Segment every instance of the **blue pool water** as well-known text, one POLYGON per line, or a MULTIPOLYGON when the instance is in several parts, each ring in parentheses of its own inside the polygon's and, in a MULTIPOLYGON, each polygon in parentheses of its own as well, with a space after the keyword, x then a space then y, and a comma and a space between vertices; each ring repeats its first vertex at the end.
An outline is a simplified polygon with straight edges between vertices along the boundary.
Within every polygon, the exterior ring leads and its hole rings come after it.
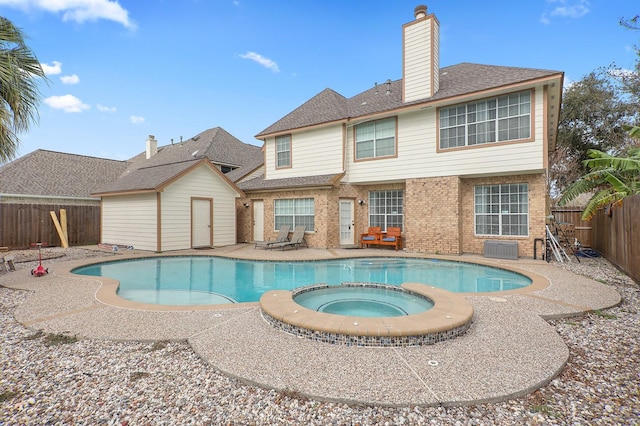
POLYGON ((73 273, 92 276, 106 276, 120 281, 118 293, 123 298, 139 302, 168 305, 191 305, 239 302, 256 302, 264 292, 275 289, 290 290, 298 287, 319 283, 336 285, 346 282, 363 282, 399 285, 408 281, 432 285, 454 292, 491 292, 515 289, 528 286, 531 282, 529 278, 510 271, 468 263, 426 259, 396 258, 362 258, 293 262, 254 261, 202 256, 177 256, 124 260, 90 265, 74 269, 73 273))
POLYGON ((354 287, 344 286, 326 287, 303 292, 294 296, 295 302, 309 309, 325 313, 365 317, 394 317, 415 314, 431 309, 434 305, 432 301, 424 297, 397 289, 392 288, 358 286, 354 287))

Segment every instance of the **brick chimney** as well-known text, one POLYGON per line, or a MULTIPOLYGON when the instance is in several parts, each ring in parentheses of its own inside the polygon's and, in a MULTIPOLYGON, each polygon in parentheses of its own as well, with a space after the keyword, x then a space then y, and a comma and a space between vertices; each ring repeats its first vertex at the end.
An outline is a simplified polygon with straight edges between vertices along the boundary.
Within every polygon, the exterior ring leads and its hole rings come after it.
POLYGON ((157 141, 154 136, 155 135, 149 135, 148 139, 146 141, 146 159, 150 159, 153 155, 157 154, 158 149, 158 145, 157 141))
POLYGON ((414 10, 415 20, 403 25, 403 94, 403 102, 409 102, 429 98, 437 92, 439 87, 439 23, 434 14, 427 15, 427 6, 419 5, 414 10))

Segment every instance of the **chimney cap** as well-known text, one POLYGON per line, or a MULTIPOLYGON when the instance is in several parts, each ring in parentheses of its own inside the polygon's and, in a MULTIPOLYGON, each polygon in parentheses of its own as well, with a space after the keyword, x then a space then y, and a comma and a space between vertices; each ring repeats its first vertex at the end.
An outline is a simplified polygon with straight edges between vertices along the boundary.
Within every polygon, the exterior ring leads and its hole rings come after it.
POLYGON ((418 18, 426 16, 427 12, 427 6, 425 5, 417 5, 414 10, 414 14, 415 18, 418 18))
POLYGON ((152 140, 156 138, 155 137, 154 135, 150 135, 149 134, 148 139, 152 140))

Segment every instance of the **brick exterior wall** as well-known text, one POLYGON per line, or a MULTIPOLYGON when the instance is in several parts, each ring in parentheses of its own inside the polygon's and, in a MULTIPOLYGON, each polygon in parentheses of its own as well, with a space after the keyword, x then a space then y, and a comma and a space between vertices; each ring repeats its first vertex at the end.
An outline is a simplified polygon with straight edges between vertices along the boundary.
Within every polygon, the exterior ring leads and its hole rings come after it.
POLYGON ((310 247, 333 248, 340 247, 339 199, 350 199, 354 201, 354 245, 359 244, 359 237, 368 227, 368 191, 376 190, 405 189, 402 183, 391 184, 364 186, 342 185, 334 188, 324 189, 273 192, 257 192, 248 194, 248 198, 241 198, 236 200, 237 218, 237 242, 248 242, 253 241, 253 223, 251 201, 261 199, 264 203, 264 223, 265 239, 276 236, 278 231, 274 229, 274 199, 314 198, 315 216, 314 220, 315 230, 306 233, 305 238, 310 247), (357 200, 366 200, 365 204, 359 205, 357 200), (243 207, 246 202, 250 207, 243 207))
POLYGON ((445 254, 461 254, 460 197, 460 179, 456 176, 413 179, 408 179, 406 183, 405 200, 405 237, 407 250, 421 252, 445 254))
POLYGON ((262 200, 264 204, 264 221, 265 239, 276 236, 278 231, 274 229, 274 199, 315 198, 315 229, 304 236, 310 247, 331 248, 340 248, 339 199, 350 199, 354 201, 354 226, 355 244, 359 244, 359 236, 368 228, 368 191, 404 189, 404 246, 408 251, 443 254, 483 253, 484 241, 488 239, 517 240, 519 244, 519 257, 532 257, 534 238, 544 238, 547 201, 546 181, 543 174, 510 176, 466 179, 455 176, 413 179, 408 179, 405 184, 400 183, 380 185, 357 186, 345 184, 335 188, 272 192, 257 192, 248 194, 248 198, 237 199, 237 236, 239 242, 252 241, 253 224, 251 200, 262 200), (530 235, 525 237, 479 237, 474 234, 474 186, 503 183, 529 183, 529 211, 530 235), (359 205, 357 200, 366 200, 365 204, 359 205), (245 202, 251 206, 244 207, 245 202))
POLYGON ((534 238, 545 238, 545 221, 547 213, 547 191, 545 174, 530 174, 528 175, 521 175, 467 179, 463 179, 461 188, 462 210, 462 250, 466 253, 483 253, 484 243, 488 239, 513 240, 518 241, 518 253, 520 257, 533 257, 534 238), (524 237, 517 236, 491 237, 483 237, 475 236, 474 227, 474 186, 479 185, 506 184, 504 183, 527 183, 529 191, 529 235, 524 237))

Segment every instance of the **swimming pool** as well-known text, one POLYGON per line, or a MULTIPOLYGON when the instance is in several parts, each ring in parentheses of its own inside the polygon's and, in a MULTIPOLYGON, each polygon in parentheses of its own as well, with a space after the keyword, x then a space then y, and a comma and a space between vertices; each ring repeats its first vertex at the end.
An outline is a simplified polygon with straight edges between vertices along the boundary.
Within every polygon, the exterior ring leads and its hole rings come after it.
POLYGON ((166 256, 114 261, 83 266, 71 271, 76 274, 92 276, 105 276, 119 280, 118 295, 126 299, 144 303, 167 305, 194 305, 242 302, 257 302, 263 293, 270 290, 291 290, 298 287, 319 283, 336 285, 346 282, 360 282, 399 285, 406 282, 429 284, 452 292, 491 292, 518 289, 531 285, 529 277, 510 271, 471 263, 433 259, 401 258, 358 258, 309 261, 258 261, 206 256, 166 256))

